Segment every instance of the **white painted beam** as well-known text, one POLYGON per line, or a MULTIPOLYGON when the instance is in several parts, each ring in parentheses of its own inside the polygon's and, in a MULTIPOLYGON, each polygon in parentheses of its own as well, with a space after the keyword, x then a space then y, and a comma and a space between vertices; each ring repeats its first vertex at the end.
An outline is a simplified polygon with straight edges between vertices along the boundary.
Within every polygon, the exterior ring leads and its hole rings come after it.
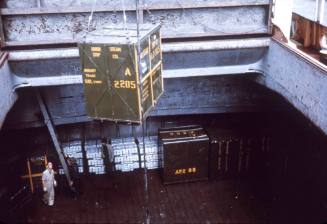
POLYGON ((280 28, 284 35, 289 41, 290 38, 291 26, 292 22, 293 4, 293 0, 274 0, 274 12, 273 23, 280 28))
POLYGON ((322 23, 324 19, 324 14, 325 4, 325 0, 316 0, 316 6, 315 21, 319 22, 317 23, 322 23))
MULTIPOLYGON (((255 71, 259 71, 261 68, 260 62, 254 64, 244 65, 226 66, 222 66, 202 68, 179 69, 169 70, 163 70, 163 78, 167 79, 172 78, 198 77, 203 76, 231 75, 234 74, 242 74, 255 71)), ((68 75, 64 76, 42 77, 35 77, 31 78, 14 76, 15 86, 14 84, 14 89, 30 87, 53 86, 66 85, 79 84, 83 84, 82 75, 68 75)))
MULTIPOLYGON (((270 42, 270 38, 259 38, 239 39, 225 40, 203 41, 181 42, 171 43, 167 43, 163 44, 163 53, 179 52, 200 51, 222 50, 233 49, 238 49, 261 48, 268 47, 270 42)), ((26 61, 59 59, 70 58, 79 58, 79 53, 77 48, 62 48, 60 49, 29 50, 19 51, 11 51, 9 55, 9 61, 26 61)))

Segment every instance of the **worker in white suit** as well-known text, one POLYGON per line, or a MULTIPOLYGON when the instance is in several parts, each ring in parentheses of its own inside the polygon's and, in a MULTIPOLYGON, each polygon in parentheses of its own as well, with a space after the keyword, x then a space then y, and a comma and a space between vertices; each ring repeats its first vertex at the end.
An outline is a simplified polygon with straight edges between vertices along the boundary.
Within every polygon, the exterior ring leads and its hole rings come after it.
POLYGON ((44 203, 50 206, 53 206, 54 204, 54 198, 55 194, 54 189, 57 185, 57 183, 55 179, 53 168, 53 166, 51 162, 50 161, 47 165, 47 169, 43 172, 42 177, 42 182, 44 194, 44 198, 43 199, 44 203))

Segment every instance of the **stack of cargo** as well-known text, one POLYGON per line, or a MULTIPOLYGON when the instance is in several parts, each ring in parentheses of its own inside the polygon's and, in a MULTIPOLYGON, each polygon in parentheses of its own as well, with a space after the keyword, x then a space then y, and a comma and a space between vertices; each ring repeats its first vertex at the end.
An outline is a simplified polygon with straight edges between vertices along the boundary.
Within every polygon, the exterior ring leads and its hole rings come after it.
POLYGON ((112 148, 114 156, 115 170, 125 172, 133 171, 135 169, 139 168, 139 157, 137 145, 134 138, 121 138, 119 139, 113 139, 111 140, 112 148))
MULTIPOLYGON (((115 170, 125 172, 129 172, 141 167, 144 168, 144 157, 143 138, 138 138, 138 146, 136 143, 134 138, 122 138, 118 139, 111 139, 111 145, 113 152, 114 156, 115 170)), ((145 154, 146 164, 148 169, 156 169, 162 167, 163 154, 158 151, 157 143, 158 139, 157 136, 153 136, 144 138, 145 146, 145 154)))
MULTIPOLYGON (((156 136, 151 136, 149 137, 145 137, 144 141, 145 145, 145 155, 146 165, 148 169, 157 169, 162 167, 163 161, 163 152, 159 150, 158 149, 158 137, 156 136)), ((138 139, 139 143, 139 148, 141 153, 142 169, 144 166, 144 155, 143 138, 140 138, 138 139)))
POLYGON ((105 168, 103 158, 102 146, 101 141, 97 140, 89 140, 85 142, 85 147, 86 157, 89 169, 89 173, 98 174, 104 174, 105 172, 105 168))
MULTIPOLYGON (((111 139, 111 145, 104 148, 100 140, 87 140, 84 146, 89 173, 94 174, 102 174, 106 173, 105 162, 104 158, 105 154, 104 150, 108 150, 108 155, 109 157, 106 163, 112 163, 115 171, 129 172, 144 166, 144 157, 143 138, 141 137, 136 140, 130 136, 129 138, 121 138, 111 139)), ((162 167, 163 161, 163 153, 159 152, 157 144, 158 140, 158 136, 151 136, 144 139, 145 145, 145 156, 146 164, 148 169, 156 169, 162 167)), ((65 156, 76 159, 79 169, 80 174, 87 168, 83 168, 83 159, 82 146, 81 142, 77 141, 63 144, 63 149, 65 156)), ((63 170, 59 168, 59 174, 64 174, 63 170)))
MULTIPOLYGON (((84 172, 83 161, 82 145, 81 141, 70 141, 72 142, 62 144, 64 156, 75 159, 78 166, 78 169, 79 173, 83 173, 84 172)), ((59 170, 59 174, 64 174, 63 170, 61 167, 59 170)))

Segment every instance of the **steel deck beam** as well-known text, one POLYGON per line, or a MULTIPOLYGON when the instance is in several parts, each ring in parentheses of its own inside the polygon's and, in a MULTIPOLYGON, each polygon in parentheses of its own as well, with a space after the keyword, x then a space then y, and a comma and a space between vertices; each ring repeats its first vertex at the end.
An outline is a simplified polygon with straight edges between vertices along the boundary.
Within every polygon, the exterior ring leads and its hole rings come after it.
MULTIPOLYGON (((195 38, 199 39, 208 37, 213 38, 219 37, 240 36, 245 35, 254 37, 261 36, 266 36, 271 34, 271 14, 272 0, 213 0, 209 1, 203 0, 144 0, 140 10, 143 14, 143 23, 162 23, 162 37, 165 39, 179 39, 181 40, 195 38)), ((84 34, 88 25, 88 19, 92 10, 92 1, 60 1, 56 0, 52 1, 42 1, 43 3, 38 5, 34 2, 13 0, 8 2, 7 7, 0 9, 1 16, 3 20, 5 38, 4 43, 5 47, 37 48, 41 45, 67 45, 71 46, 82 40, 84 34)), ((95 5, 93 19, 91 23, 91 30, 95 29, 100 30, 109 25, 124 24, 122 12, 123 8, 119 1, 104 1, 95 5)), ((134 1, 126 0, 125 4, 127 23, 136 23, 136 18, 135 14, 136 10, 134 1)))
MULTIPOLYGON (((270 38, 259 38, 237 39, 226 40, 204 41, 181 42, 171 43, 164 43, 162 49, 163 53, 183 52, 200 51, 224 50, 231 49, 242 49, 259 48, 268 47, 270 42, 270 38)), ((45 60, 65 58, 79 58, 79 53, 77 48, 60 48, 58 49, 29 50, 17 51, 11 51, 9 57, 9 61, 18 61, 45 60)))
POLYGON ((44 118, 44 122, 47 127, 49 132, 56 151, 59 157, 60 162, 63 168, 69 186, 71 186, 71 179, 68 167, 58 140, 55 128, 48 111, 46 106, 39 91, 37 89, 36 94, 37 98, 40 109, 44 118))
MULTIPOLYGON (((254 0, 242 2, 238 1, 228 1, 222 2, 208 1, 200 2, 187 0, 189 1, 180 1, 180 3, 176 3, 166 2, 147 3, 140 6, 140 10, 165 10, 188 9, 193 9, 214 8, 237 7, 265 6, 270 5, 269 1, 265 0, 254 0)), ((84 13, 88 13, 92 11, 92 7, 86 6, 75 6, 73 7, 56 7, 44 8, 40 7, 30 8, 0 8, 0 14, 6 16, 31 15, 58 14, 84 13)), ((123 11, 123 8, 119 5, 114 7, 110 6, 102 5, 104 6, 96 6, 93 11, 96 12, 116 12, 123 11)), ((125 9, 127 11, 136 11, 135 5, 126 4, 125 9)))

